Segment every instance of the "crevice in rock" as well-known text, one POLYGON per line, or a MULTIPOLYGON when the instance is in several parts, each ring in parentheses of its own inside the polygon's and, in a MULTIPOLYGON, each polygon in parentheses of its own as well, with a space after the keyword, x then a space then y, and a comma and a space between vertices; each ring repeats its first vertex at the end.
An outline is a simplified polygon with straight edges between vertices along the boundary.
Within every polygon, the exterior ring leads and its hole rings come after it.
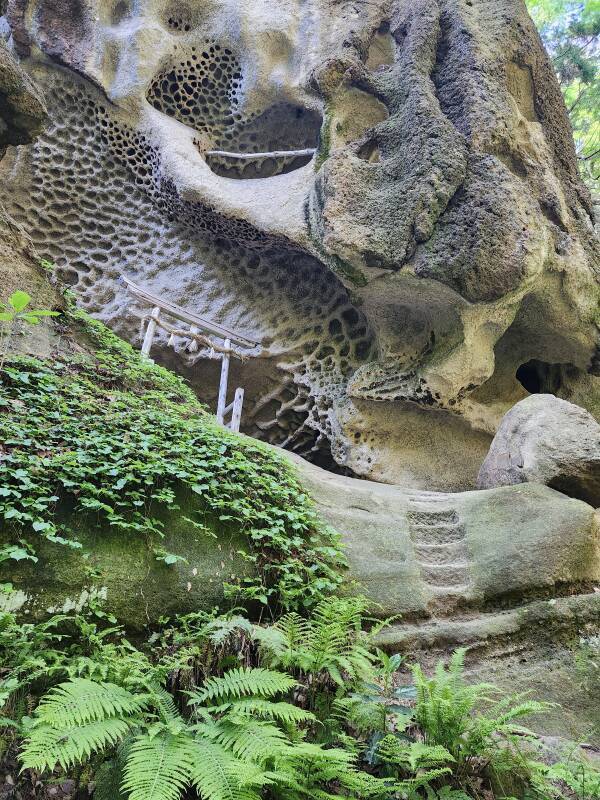
POLYGON ((554 364, 536 359, 533 359, 520 365, 517 370, 515 376, 521 385, 531 394, 543 393, 557 395, 563 384, 563 375, 565 369, 575 369, 573 365, 567 364, 554 364))
POLYGON ((549 200, 539 199, 539 206, 543 214, 548 220, 562 231, 568 233, 568 229, 561 218, 556 202, 553 202, 549 200))
POLYGON ((431 79, 440 108, 445 117, 449 120, 456 129, 465 135, 464 124, 464 112, 460 87, 453 74, 449 62, 451 50, 450 39, 451 24, 447 15, 442 13, 440 17, 438 39, 436 50, 435 63, 431 75, 431 79))
POLYGON ((585 502, 595 507, 597 503, 598 494, 597 487, 590 487, 589 492, 586 486, 586 483, 576 476, 569 474, 559 475, 550 480, 547 485, 551 488, 571 498, 585 502))
POLYGON ((528 175, 527 167, 519 155, 512 151, 505 141, 502 145, 495 149, 491 149, 489 152, 501 160, 513 174, 520 178, 526 178, 528 175))
POLYGON ((357 152, 357 156, 361 159, 369 163, 379 163, 381 160, 381 153, 378 145, 375 140, 369 140, 369 141, 360 146, 357 152))

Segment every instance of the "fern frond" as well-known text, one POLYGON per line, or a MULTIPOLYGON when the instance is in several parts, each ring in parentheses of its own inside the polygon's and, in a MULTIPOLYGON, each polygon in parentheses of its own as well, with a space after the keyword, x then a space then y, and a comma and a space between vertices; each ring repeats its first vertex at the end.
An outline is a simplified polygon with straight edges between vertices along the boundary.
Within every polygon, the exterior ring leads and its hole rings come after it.
POLYGON ((122 789, 128 793, 128 800, 179 800, 182 793, 190 783, 192 770, 191 755, 191 738, 184 734, 173 735, 165 732, 152 738, 146 734, 137 738, 129 751, 125 765, 122 789))
POLYGON ((260 789, 269 779, 254 765, 243 764, 218 744, 201 739, 193 743, 190 751, 191 761, 191 780, 194 787, 204 800, 260 800, 260 789))
POLYGON ((210 712, 219 714, 227 711, 231 714, 275 720, 287 724, 295 724, 316 720, 315 714, 286 702, 274 702, 267 699, 257 698, 243 698, 226 704, 209 708, 210 712))
POLYGON ((173 699, 172 695, 161 686, 151 686, 151 700, 158 710, 165 722, 172 722, 181 721, 181 717, 173 699))
POLYGON ((390 794, 384 782, 356 770, 353 764, 355 756, 348 751, 335 748, 327 749, 315 744, 303 742, 298 744, 277 761, 277 770, 275 774, 278 783, 282 783, 292 791, 281 795, 286 798, 310 798, 310 800, 334 800, 339 797, 350 797, 354 799, 374 797, 390 798, 390 794), (329 787, 337 787, 329 792, 329 787))
POLYGON ((284 632, 277 625, 270 625, 265 627, 257 625, 253 626, 252 631, 252 639, 257 642, 261 653, 268 661, 270 657, 279 656, 289 646, 287 638, 284 632))
POLYGON ((355 757, 353 753, 337 748, 331 748, 325 749, 321 745, 308 742, 298 742, 286 752, 286 760, 306 762, 308 768, 312 769, 316 763, 325 764, 329 765, 334 772, 346 768, 354 763, 355 757))
POLYGON ((101 720, 96 720, 70 728, 56 728, 44 722, 39 722, 34 726, 26 740, 20 756, 23 767, 39 771, 52 770, 58 765, 64 769, 83 762, 93 754, 117 743, 129 732, 131 722, 116 718, 101 720))
POLYGON ((288 691, 297 685, 295 680, 286 675, 272 670, 261 668, 240 668, 227 671, 222 677, 211 677, 200 690, 192 694, 190 702, 194 704, 201 703, 217 698, 227 700, 239 699, 244 696, 252 696, 269 697, 288 691))
POLYGON ((416 791, 421 788, 425 787, 429 787, 431 783, 451 774, 451 768, 438 768, 440 769, 424 770, 414 777, 402 781, 394 787, 398 791, 402 794, 407 794, 411 797, 416 797, 416 791))
POLYGON ((351 728, 359 734, 367 734, 374 731, 382 731, 385 725, 386 713, 385 704, 362 699, 359 695, 335 700, 332 705, 332 718, 338 720, 351 728))
POLYGON ((135 695, 124 688, 111 683, 101 683, 82 678, 76 678, 52 688, 43 698, 37 708, 36 717, 41 721, 56 728, 71 728, 93 721, 100 721, 110 717, 135 715, 147 706, 148 700, 147 695, 135 695))
POLYGON ((250 635, 253 629, 252 624, 244 617, 238 615, 228 618, 220 617, 210 622, 205 626, 205 630, 211 643, 218 646, 224 643, 233 634, 241 631, 250 635))
POLYGON ((211 737, 238 759, 263 766, 270 758, 292 749, 284 733, 274 725, 267 722, 255 720, 245 720, 243 725, 225 719, 215 723, 211 732, 211 737))
POLYGON ((308 621, 295 612, 290 612, 279 619, 273 627, 277 630, 281 632, 285 639, 286 648, 296 648, 304 643, 311 632, 311 626, 308 621))

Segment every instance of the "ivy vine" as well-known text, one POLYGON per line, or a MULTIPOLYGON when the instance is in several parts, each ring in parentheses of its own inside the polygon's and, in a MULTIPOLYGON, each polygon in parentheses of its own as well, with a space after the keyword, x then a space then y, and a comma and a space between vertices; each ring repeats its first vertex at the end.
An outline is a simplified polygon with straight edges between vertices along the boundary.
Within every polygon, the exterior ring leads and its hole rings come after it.
MULTIPOLYGON (((89 340, 91 353, 55 353, 51 359, 10 356, 0 376, 0 515, 10 526, 12 542, 0 556, 35 559, 35 536, 42 536, 59 546, 81 549, 75 533, 57 512, 65 502, 76 512, 96 512, 99 522, 107 523, 127 535, 163 536, 163 527, 157 509, 177 509, 177 490, 186 486, 197 498, 196 519, 189 518, 191 531, 208 513, 217 521, 236 526, 248 541, 245 556, 253 565, 254 575, 226 588, 238 598, 263 602, 274 610, 307 608, 339 587, 343 562, 338 535, 319 521, 311 501, 304 493, 288 461, 263 445, 220 428, 179 377, 141 357, 136 351, 82 311, 67 309, 61 321, 66 338, 76 329, 89 340)), ((163 559, 172 564, 178 557, 163 559)))

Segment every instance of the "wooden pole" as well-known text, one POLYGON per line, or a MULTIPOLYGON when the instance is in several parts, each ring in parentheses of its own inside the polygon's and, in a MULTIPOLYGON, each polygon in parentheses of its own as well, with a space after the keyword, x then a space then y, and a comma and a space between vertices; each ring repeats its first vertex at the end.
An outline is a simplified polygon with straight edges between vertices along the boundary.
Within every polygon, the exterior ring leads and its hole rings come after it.
POLYGON ((316 150, 315 148, 302 149, 285 151, 276 151, 253 153, 244 153, 216 150, 209 150, 204 153, 205 156, 214 156, 240 160, 260 160, 268 158, 279 158, 288 157, 311 156, 315 154, 316 150))
POLYGON ((160 314, 160 307, 155 306, 152 311, 150 319, 149 319, 142 346, 141 351, 142 354, 148 357, 151 349, 152 343, 157 327, 156 322, 159 318, 160 314))
MULTIPOLYGON (((230 356, 229 352, 227 352, 222 354, 222 362, 217 409, 217 421, 222 425, 224 422, 224 412, 226 405, 227 387, 230 356)), ((224 348, 229 349, 231 345, 230 339, 224 339, 224 348)))
POLYGON ((248 348, 256 347, 257 343, 237 334, 233 331, 199 316, 185 311, 179 307, 167 302, 161 298, 148 292, 135 284, 122 275, 121 280, 128 287, 129 291, 137 297, 157 306, 166 314, 189 324, 198 326, 200 330, 214 334, 223 339, 227 338, 239 345, 248 348))
MULTIPOLYGON (((188 346, 188 352, 193 353, 197 352, 199 348, 196 340, 192 339, 191 343, 188 346)), ((199 333, 199 328, 195 325, 191 325, 189 330, 193 333, 199 333)))
POLYGON ((236 388, 235 395, 233 403, 233 407, 231 423, 230 427, 232 431, 239 433, 241 417, 244 394, 244 388, 236 388))

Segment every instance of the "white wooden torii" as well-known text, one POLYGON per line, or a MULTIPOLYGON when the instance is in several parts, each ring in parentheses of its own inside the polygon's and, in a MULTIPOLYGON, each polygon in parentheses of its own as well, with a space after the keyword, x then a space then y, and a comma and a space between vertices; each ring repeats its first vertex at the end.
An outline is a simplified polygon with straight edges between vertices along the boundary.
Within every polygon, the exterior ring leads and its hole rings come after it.
POLYGON ((205 318, 187 311, 158 297, 138 286, 123 275, 122 280, 131 294, 153 306, 148 321, 141 350, 142 354, 148 358, 157 328, 162 328, 170 334, 169 344, 173 344, 175 338, 183 338, 191 340, 190 351, 197 352, 200 342, 218 354, 222 361, 216 417, 218 422, 234 431, 239 431, 244 395, 244 388, 236 388, 233 401, 227 405, 228 380, 230 359, 232 355, 241 358, 231 347, 232 343, 247 350, 255 348, 257 343, 205 318), (166 316, 190 325, 188 330, 175 329, 161 319, 161 313, 166 316), (219 345, 201 332, 214 335, 224 343, 219 345), (232 415, 230 421, 226 422, 228 415, 232 415))

